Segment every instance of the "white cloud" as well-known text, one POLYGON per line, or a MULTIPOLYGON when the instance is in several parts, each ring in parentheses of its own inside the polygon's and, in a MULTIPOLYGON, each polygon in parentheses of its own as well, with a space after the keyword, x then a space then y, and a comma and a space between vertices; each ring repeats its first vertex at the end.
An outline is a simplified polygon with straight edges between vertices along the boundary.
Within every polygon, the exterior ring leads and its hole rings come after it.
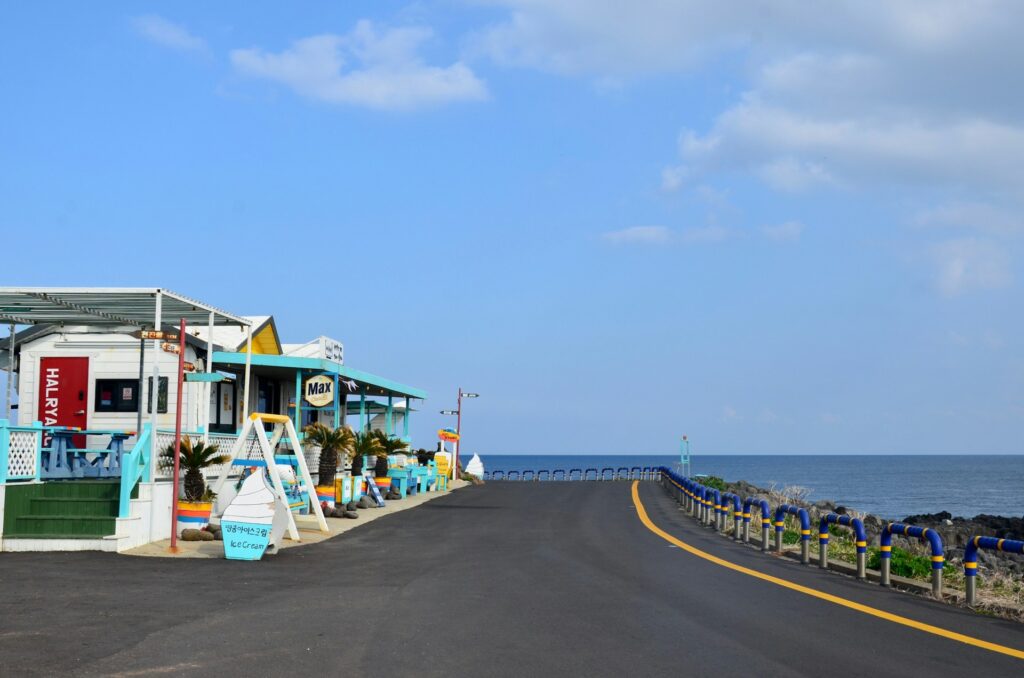
POLYGON ((662 244, 670 242, 673 238, 673 231, 663 226, 636 226, 605 233, 601 236, 605 241, 615 244, 662 244))
POLYGON ((676 192, 682 188, 688 176, 688 171, 686 167, 680 165, 667 167, 662 170, 662 190, 666 192, 676 192))
POLYGON ((713 224, 706 226, 685 228, 677 231, 663 226, 636 226, 614 231, 603 233, 601 237, 605 241, 616 245, 633 244, 656 245, 679 244, 699 244, 720 242, 730 238, 734 235, 734 231, 722 226, 713 224))
POLYGON ((936 272, 935 282, 940 292, 947 296, 956 296, 970 291, 1003 288, 1011 284, 1013 279, 1009 257, 1005 249, 994 241, 970 237, 949 240, 933 245, 930 251, 936 272))
POLYGON ((736 409, 729 405, 727 405, 722 408, 722 412, 719 420, 724 423, 732 423, 740 420, 741 418, 736 409))
POLYGON ((1019 212, 1001 208, 985 202, 954 202, 920 212, 913 220, 917 225, 927 227, 959 228, 1003 235, 1024 233, 1024 219, 1019 212))
POLYGON ((184 51, 203 51, 207 48, 204 40, 191 34, 186 28, 157 15, 146 15, 132 19, 132 25, 138 34, 155 43, 168 48, 184 51))
POLYGON ((829 172, 819 163, 799 160, 791 157, 782 157, 767 163, 759 167, 757 172, 766 183, 774 188, 785 191, 796 192, 818 185, 836 183, 829 172))
POLYGON ((702 227, 696 227, 685 229, 679 234, 679 240, 685 243, 711 243, 720 242, 730 238, 733 234, 732 230, 719 225, 710 225, 702 227))
POLYGON ((678 191, 684 179, 700 181, 702 175, 731 170, 749 171, 777 190, 798 191, 829 184, 857 188, 903 184, 951 186, 1020 193, 1024 179, 1024 88, 1006 86, 1017 79, 1016 64, 1024 62, 1024 45, 1016 28, 1024 23, 1024 3, 1008 0, 966 3, 961 0, 839 0, 818 4, 787 0, 751 0, 739 3, 710 3, 694 0, 490 0, 490 4, 508 9, 507 17, 476 37, 475 47, 502 63, 595 78, 630 78, 692 70, 723 54, 743 59, 751 76, 745 92, 721 111, 709 129, 683 136, 680 161, 662 172, 662 188, 678 191))
POLYGON ((461 101, 484 100, 487 96, 487 87, 468 66, 458 61, 445 67, 426 65, 417 54, 421 45, 434 35, 428 28, 408 27, 379 30, 369 21, 362 20, 345 36, 326 34, 300 39, 283 52, 273 53, 256 48, 232 50, 230 57, 234 67, 242 74, 281 83, 307 98, 331 103, 357 105, 378 109, 401 110, 461 101))
POLYGON ((791 220, 780 224, 772 225, 766 225, 761 228, 762 233, 769 239, 777 241, 795 241, 799 239, 805 226, 800 222, 791 220))

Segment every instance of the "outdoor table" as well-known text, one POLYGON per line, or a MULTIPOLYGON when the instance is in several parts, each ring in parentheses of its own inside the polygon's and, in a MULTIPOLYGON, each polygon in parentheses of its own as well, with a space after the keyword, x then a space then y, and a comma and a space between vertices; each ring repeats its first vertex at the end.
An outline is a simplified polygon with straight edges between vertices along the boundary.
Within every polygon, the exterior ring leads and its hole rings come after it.
POLYGON ((49 452, 44 451, 41 463, 42 475, 48 479, 120 477, 125 442, 132 434, 119 431, 85 431, 74 429, 63 428, 52 430, 49 452), (73 443, 73 437, 83 435, 108 435, 112 438, 106 449, 76 448, 73 443))

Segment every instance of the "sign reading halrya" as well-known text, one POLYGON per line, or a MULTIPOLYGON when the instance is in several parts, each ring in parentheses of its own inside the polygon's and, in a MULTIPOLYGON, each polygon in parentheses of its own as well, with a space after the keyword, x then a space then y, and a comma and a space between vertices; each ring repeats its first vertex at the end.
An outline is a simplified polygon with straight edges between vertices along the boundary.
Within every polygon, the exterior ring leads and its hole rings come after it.
POLYGON ((459 439, 459 435, 454 429, 448 428, 438 430, 438 436, 440 440, 447 442, 457 442, 459 439))
POLYGON ((305 384, 304 399, 311 405, 315 407, 325 407, 333 403, 335 397, 334 382, 333 378, 323 375, 317 375, 308 379, 305 384))

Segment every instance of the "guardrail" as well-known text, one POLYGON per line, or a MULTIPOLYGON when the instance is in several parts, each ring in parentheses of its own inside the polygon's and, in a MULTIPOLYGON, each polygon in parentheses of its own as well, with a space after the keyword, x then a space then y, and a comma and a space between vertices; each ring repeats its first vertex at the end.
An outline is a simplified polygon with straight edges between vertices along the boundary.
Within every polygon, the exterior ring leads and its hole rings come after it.
POLYGON ((750 538, 750 523, 752 519, 751 507, 755 505, 761 509, 761 548, 762 552, 768 552, 769 548, 769 536, 772 524, 770 507, 767 500, 748 497, 744 502, 743 510, 744 532, 744 542, 749 542, 750 538))
POLYGON ((706 523, 717 529, 719 518, 722 512, 720 491, 714 488, 704 487, 705 513, 706 523))
POLYGON ((1024 541, 1013 540, 984 536, 975 536, 966 545, 963 559, 965 579, 965 586, 966 602, 968 606, 974 606, 976 597, 976 586, 978 550, 983 549, 1011 553, 1024 554, 1024 541))
POLYGON ((722 494, 723 508, 723 514, 728 514, 728 509, 727 502, 731 502, 732 506, 733 522, 733 538, 736 542, 741 540, 741 529, 743 513, 741 506, 741 500, 739 496, 730 492, 726 492, 722 494))
POLYGON ((932 567, 932 594, 941 600, 943 567, 945 562, 941 537, 935 530, 899 523, 888 523, 883 527, 880 537, 881 579, 881 586, 890 586, 891 550, 892 535, 917 538, 923 542, 927 541, 930 546, 932 567))
POLYGON ((819 525, 819 567, 826 570, 828 566, 827 556, 829 541, 829 525, 840 525, 852 528, 855 534, 855 539, 857 574, 857 579, 866 580, 866 557, 867 537, 863 523, 860 519, 846 515, 840 515, 831 512, 821 518, 819 525))
MULTIPOLYGON (((681 476, 664 467, 653 470, 661 476, 663 486, 674 495, 676 500, 701 525, 714 526, 717 531, 725 532, 722 520, 732 504, 733 519, 742 518, 744 535, 739 539, 738 522, 731 534, 734 540, 750 542, 749 525, 755 517, 753 507, 761 508, 762 535, 761 550, 768 551, 768 533, 773 523, 775 528, 775 551, 781 554, 783 549, 782 539, 786 516, 793 515, 800 520, 801 564, 809 564, 810 516, 806 509, 788 504, 780 505, 771 520, 768 500, 749 497, 742 502, 742 512, 738 507, 738 497, 730 492, 721 493, 690 478, 681 476)), ((879 539, 881 561, 880 580, 882 586, 890 586, 893 535, 919 539, 930 546, 932 568, 931 585, 933 596, 942 600, 942 579, 945 560, 941 536, 933 529, 899 523, 889 523, 883 526, 879 539)), ((851 528, 855 537, 857 580, 866 581, 867 535, 862 520, 851 516, 830 513, 820 517, 818 567, 827 568, 831 525, 851 528)), ((1024 555, 1024 541, 976 535, 966 545, 964 557, 967 606, 975 606, 978 550, 990 550, 1024 555)))
POLYGON ((800 520, 801 554, 801 564, 809 564, 810 520, 809 515, 806 509, 782 503, 776 511, 774 518, 775 530, 775 548, 777 553, 782 553, 782 539, 785 523, 786 514, 797 516, 800 520))

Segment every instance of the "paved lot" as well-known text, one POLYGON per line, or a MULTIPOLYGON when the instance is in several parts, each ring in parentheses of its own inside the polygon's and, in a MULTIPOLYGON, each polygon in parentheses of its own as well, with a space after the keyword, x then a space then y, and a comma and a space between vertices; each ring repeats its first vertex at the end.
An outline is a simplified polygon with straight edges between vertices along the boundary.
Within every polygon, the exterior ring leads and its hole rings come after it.
MULTIPOLYGON (((412 510, 386 517, 327 542, 285 551, 260 563, 203 560, 173 561, 99 554, 0 554, 0 675, 300 675, 549 676, 708 675, 907 676, 1024 675, 1023 661, 904 627, 734 572, 672 546, 643 526, 632 503, 629 482, 609 483, 496 483, 465 489, 412 510)), ((759 553, 716 536, 685 519, 658 485, 641 483, 640 497, 654 523, 687 543, 738 564, 938 626, 1016 648, 1024 648, 1024 626, 973 614, 759 553)))

